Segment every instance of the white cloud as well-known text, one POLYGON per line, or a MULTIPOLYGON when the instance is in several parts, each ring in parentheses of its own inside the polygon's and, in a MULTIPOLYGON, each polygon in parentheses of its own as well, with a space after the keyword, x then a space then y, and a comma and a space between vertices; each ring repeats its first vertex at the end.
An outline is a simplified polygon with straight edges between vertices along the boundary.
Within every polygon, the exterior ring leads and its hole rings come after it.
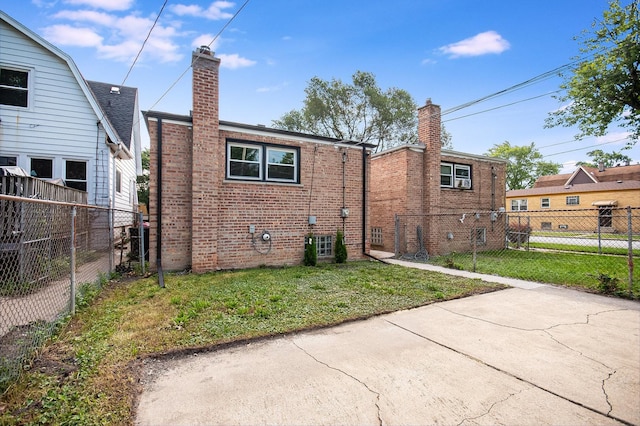
POLYGON ((234 15, 224 11, 221 9, 227 9, 234 6, 234 3, 226 1, 215 1, 206 9, 205 9, 198 5, 191 5, 177 4, 170 9, 176 14, 180 16, 186 16, 203 17, 207 19, 214 20, 229 19, 234 15))
POLYGON ((283 83, 273 86, 257 88, 259 89, 255 90, 259 93, 263 93, 276 92, 281 90, 287 86, 288 86, 288 82, 283 82, 283 83))
POLYGON ((65 19, 73 21, 78 21, 89 22, 97 24, 104 26, 109 26, 113 25, 116 19, 114 16, 103 12, 99 12, 86 10, 77 11, 63 10, 53 15, 53 18, 58 19, 65 19))
POLYGON ((131 8, 135 0, 65 0, 65 3, 73 5, 87 6, 98 9, 111 10, 127 10, 131 8))
POLYGON ((220 66, 224 68, 234 69, 248 67, 255 65, 257 61, 255 61, 240 57, 238 54, 221 54, 217 55, 221 60, 220 66))
POLYGON ((78 28, 66 25, 54 25, 44 29, 44 35, 46 39, 54 44, 58 44, 71 46, 90 47, 97 47, 101 45, 103 38, 92 29, 86 28, 78 28))
POLYGON ((432 59, 430 59, 426 58, 428 59, 423 59, 421 62, 422 65, 428 65, 435 64, 438 62, 432 59))
POLYGON ((501 35, 494 31, 487 31, 466 39, 439 48, 438 50, 443 53, 448 55, 453 58, 459 57, 478 56, 488 54, 499 54, 510 48, 510 44, 501 35))
POLYGON ((212 43, 212 41, 214 39, 214 35, 208 34, 202 34, 193 40, 192 47, 196 48, 201 46, 209 46, 214 52, 220 45, 222 41, 220 38, 217 39, 212 43), (210 46, 209 45, 211 42, 212 44, 210 46))

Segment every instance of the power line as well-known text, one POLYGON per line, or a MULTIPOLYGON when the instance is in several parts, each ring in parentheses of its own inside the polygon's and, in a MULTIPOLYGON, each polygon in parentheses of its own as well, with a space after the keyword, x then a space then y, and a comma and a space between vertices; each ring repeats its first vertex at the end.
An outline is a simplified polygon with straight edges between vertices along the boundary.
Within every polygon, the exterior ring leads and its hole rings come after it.
POLYGON ((601 143, 594 145, 579 148, 550 154, 544 155, 545 158, 549 157, 563 154, 571 152, 581 151, 585 149, 588 149, 603 146, 601 145, 606 145, 623 141, 628 139, 628 136, 623 138, 611 141, 601 143))
MULTIPOLYGON (((160 97, 148 110, 152 110, 175 86, 193 66, 197 62, 198 58, 197 56, 189 65, 185 70, 169 87, 160 97)), ((245 7, 249 2, 251 0, 246 0, 243 4, 220 30, 213 38, 211 42, 206 47, 210 47, 218 38, 222 33, 233 21, 245 7)))
POLYGON ((123 87, 125 83, 134 67, 142 52, 145 46, 151 35, 151 34, 157 23, 168 1, 169 0, 165 0, 157 16, 146 37, 144 41, 128 71, 121 84, 123 87))

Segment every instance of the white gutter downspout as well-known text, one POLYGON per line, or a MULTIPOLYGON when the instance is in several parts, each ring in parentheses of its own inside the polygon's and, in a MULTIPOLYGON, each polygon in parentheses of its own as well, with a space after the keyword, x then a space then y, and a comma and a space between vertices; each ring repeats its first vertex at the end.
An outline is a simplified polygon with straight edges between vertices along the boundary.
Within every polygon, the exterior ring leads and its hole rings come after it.
POLYGON ((114 252, 115 240, 115 207, 116 187, 117 169, 116 164, 116 160, 118 156, 122 149, 121 142, 118 142, 116 151, 114 153, 112 161, 113 172, 112 189, 112 195, 109 202, 110 211, 109 220, 109 226, 110 246, 109 250, 110 256, 109 255, 110 265, 110 273, 114 272, 115 268, 114 252))

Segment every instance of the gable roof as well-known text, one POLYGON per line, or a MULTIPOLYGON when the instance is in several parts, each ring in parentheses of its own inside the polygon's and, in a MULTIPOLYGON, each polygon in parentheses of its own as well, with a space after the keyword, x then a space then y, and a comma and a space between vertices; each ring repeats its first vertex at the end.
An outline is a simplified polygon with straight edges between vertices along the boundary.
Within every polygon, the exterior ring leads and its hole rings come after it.
POLYGON ((520 189, 507 191, 506 198, 519 197, 560 194, 563 193, 570 194, 605 191, 630 190, 640 190, 640 180, 637 181, 605 182, 581 184, 562 186, 544 187, 536 187, 528 189, 520 189))
POLYGON ((119 139, 123 142, 127 149, 131 149, 133 127, 136 113, 137 94, 138 92, 137 88, 123 86, 86 80, 94 96, 97 100, 109 121, 113 126, 118 135, 119 139), (117 92, 113 90, 113 88, 117 88, 117 92))
POLYGON ((572 173, 544 176, 539 177, 532 188, 563 187, 569 185, 581 185, 595 183, 626 181, 640 181, 640 164, 625 166, 619 166, 608 168, 599 169, 594 167, 580 166, 572 173))
POLYGON ((100 118, 106 133, 111 141, 114 141, 115 144, 122 142, 115 128, 109 120, 105 117, 97 100, 93 95, 88 85, 71 57, 61 50, 49 42, 2 11, 0 9, 0 19, 15 29, 59 58, 66 63, 76 80, 78 84, 91 106, 96 116, 100 118))

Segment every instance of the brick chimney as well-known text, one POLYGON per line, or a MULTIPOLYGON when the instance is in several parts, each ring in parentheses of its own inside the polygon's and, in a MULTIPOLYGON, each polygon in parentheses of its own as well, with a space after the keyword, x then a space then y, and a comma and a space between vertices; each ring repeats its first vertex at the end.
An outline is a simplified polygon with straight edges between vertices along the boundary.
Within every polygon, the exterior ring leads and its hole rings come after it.
POLYGON ((427 99, 425 106, 418 108, 418 138, 426 147, 424 161, 424 188, 425 192, 424 203, 425 201, 424 212, 439 213, 440 199, 440 179, 441 145, 440 137, 441 129, 441 107, 432 103, 431 99, 427 99))
MULTIPOLYGON (((220 162, 219 157, 224 155, 223 148, 219 146, 219 69, 220 61, 206 45, 197 49, 192 55, 192 67, 193 71, 192 92, 193 109, 192 114, 193 133, 192 160, 191 170, 192 176, 192 270, 197 273, 217 269, 217 238, 218 220, 216 200, 218 195, 218 183, 216 179, 220 162)), ((184 171, 189 174, 189 169, 184 171)))

